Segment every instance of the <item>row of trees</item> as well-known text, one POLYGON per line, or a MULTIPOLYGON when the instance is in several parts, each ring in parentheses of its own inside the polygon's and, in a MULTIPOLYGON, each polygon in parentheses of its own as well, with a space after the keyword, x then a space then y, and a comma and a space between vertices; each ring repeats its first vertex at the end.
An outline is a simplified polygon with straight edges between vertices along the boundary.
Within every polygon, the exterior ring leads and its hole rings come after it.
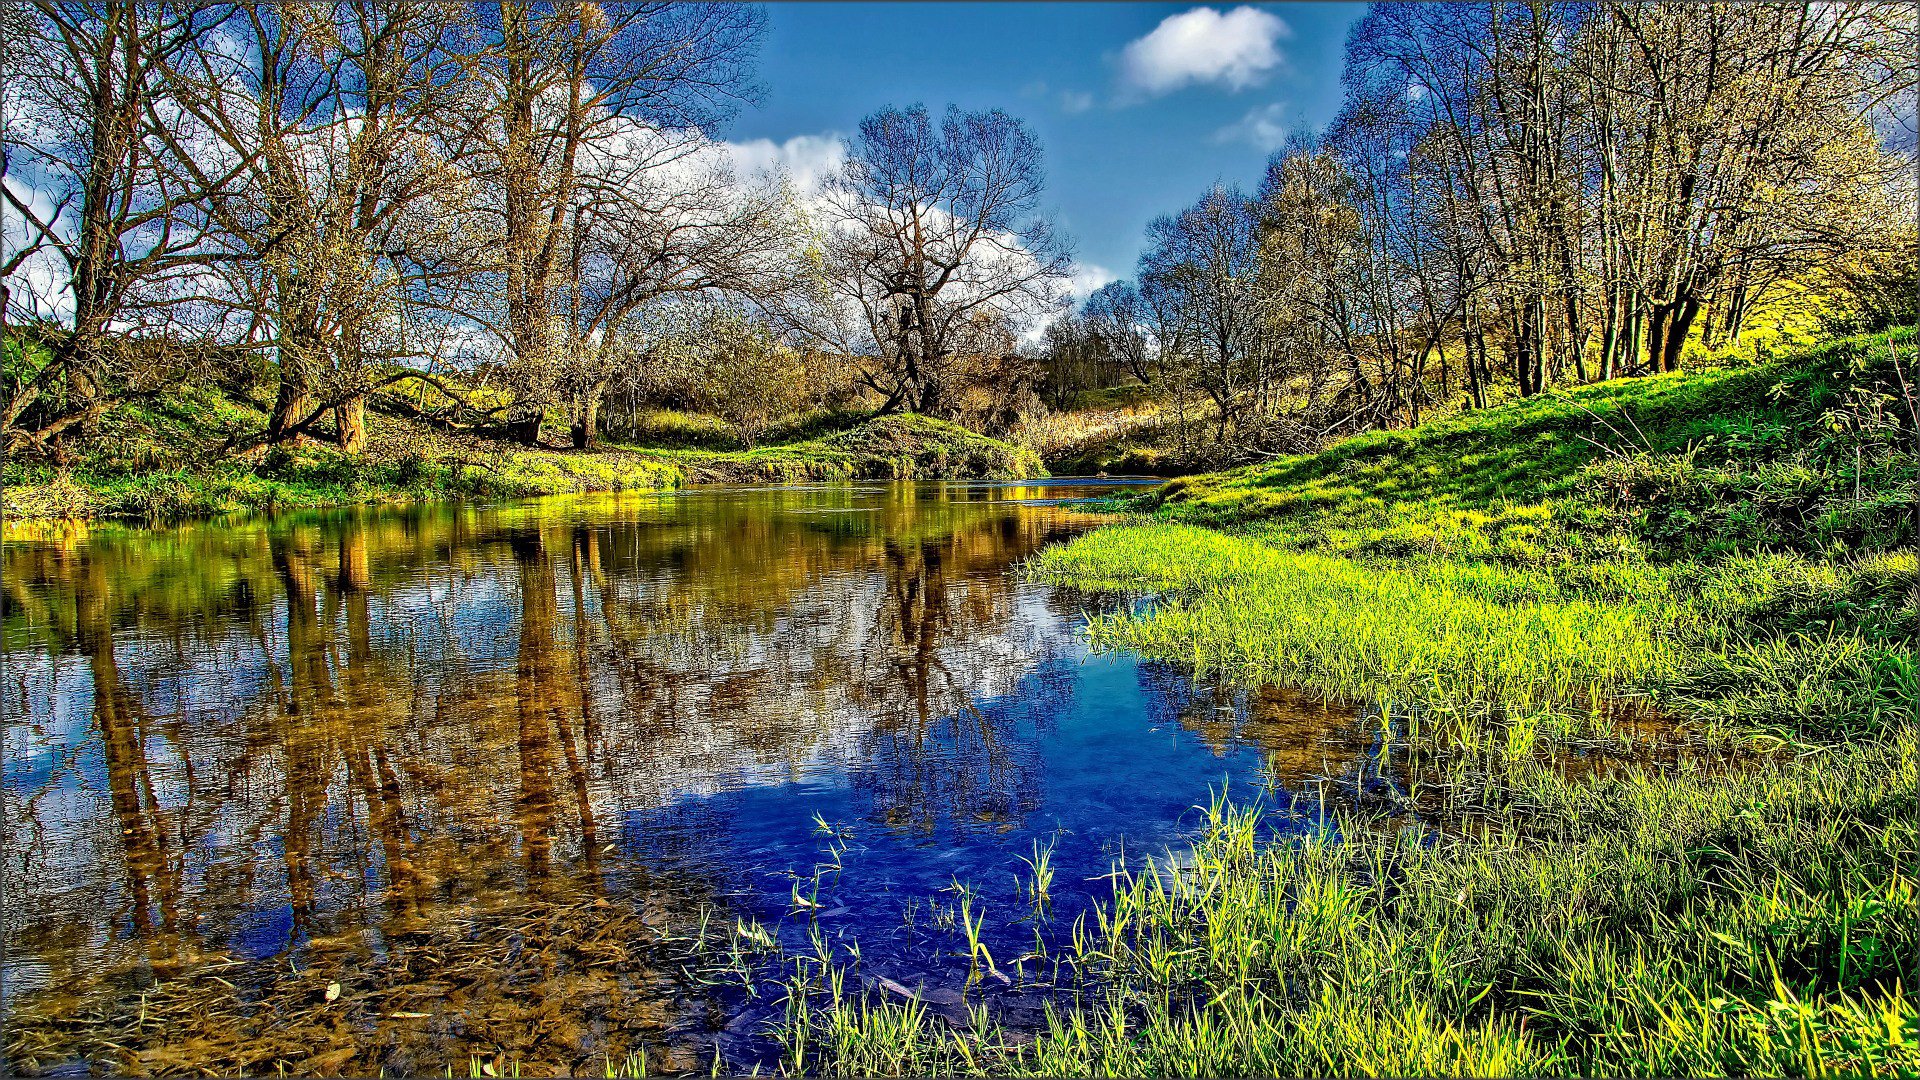
POLYGON ((1822 297, 1869 321, 1912 320, 1916 301, 1912 119, 1916 36, 1912 6, 1793 3, 1532 2, 1480 5, 1376 4, 1350 33, 1343 110, 1323 133, 1295 136, 1274 158, 1254 195, 1219 185, 1186 210, 1154 221, 1136 280, 1107 286, 1057 339, 1126 373, 1210 398, 1220 431, 1270 432, 1278 443, 1310 442, 1337 431, 1419 419, 1421 408, 1459 394, 1481 406, 1496 389, 1536 394, 1556 382, 1676 369, 1688 341, 1713 347, 1738 337, 1759 305, 1794 291, 1822 297))
POLYGON ((42 349, 13 351, 0 416, 10 450, 48 451, 54 441, 84 431, 118 400, 216 369, 272 360, 275 396, 259 443, 324 433, 352 451, 364 443, 367 396, 409 378, 433 384, 444 420, 492 427, 526 444, 541 441, 543 422, 564 408, 576 446, 593 440, 603 399, 666 386, 725 341, 734 378, 717 394, 746 418, 792 405, 793 365, 810 361, 854 370, 886 407, 949 412, 968 363, 1010 350, 1012 321, 1057 301, 1067 255, 1038 214, 1040 150, 1025 126, 1005 113, 884 109, 865 122, 825 195, 801 199, 780 176, 739 177, 713 133, 756 90, 751 69, 764 17, 749 5, 575 0, 341 0, 293 4, 256 0, 34 0, 7 7, 5 96, 6 318, 36 324, 42 349))

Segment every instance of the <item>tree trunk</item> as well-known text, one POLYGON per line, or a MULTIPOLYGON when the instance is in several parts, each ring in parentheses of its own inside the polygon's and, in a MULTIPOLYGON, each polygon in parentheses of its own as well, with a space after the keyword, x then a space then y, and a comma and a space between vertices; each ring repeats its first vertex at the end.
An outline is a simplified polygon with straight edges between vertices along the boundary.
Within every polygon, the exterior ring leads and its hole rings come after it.
POLYGON ((575 408, 571 432, 571 444, 575 449, 583 450, 592 448, 596 444, 601 391, 600 385, 595 384, 581 391, 575 408))
POLYGON ((1474 409, 1484 409, 1486 405, 1485 395, 1482 383, 1482 372, 1485 366, 1485 346, 1483 333, 1476 327, 1470 333, 1470 338, 1466 346, 1466 354, 1470 395, 1474 409))
POLYGON ((1641 315, 1638 296, 1635 294, 1628 297, 1625 312, 1622 319, 1622 325, 1627 338, 1619 353, 1625 363, 1624 374, 1632 375, 1639 370, 1641 359, 1642 335, 1644 327, 1641 315))
POLYGON ((1661 369, 1666 372, 1680 371, 1680 359, 1689 329, 1700 309, 1700 300, 1690 297, 1680 302, 1669 323, 1661 365, 1661 369))
POLYGON ((1618 342, 1618 309, 1617 298, 1610 293, 1607 298, 1601 336, 1600 371, 1599 378, 1603 381, 1609 380, 1615 377, 1616 363, 1616 353, 1618 342))
POLYGON ((338 434, 338 443, 343 451, 351 455, 357 455, 364 450, 366 442, 365 415, 365 396, 356 396, 333 408, 338 434))
POLYGON ((279 443, 294 435, 291 429, 300 423, 311 410, 311 398, 307 392, 304 379, 296 372, 289 372, 283 359, 283 367, 274 405, 268 422, 267 439, 268 443, 279 443))
POLYGON ((529 413, 523 409, 510 410, 506 425, 506 434, 509 439, 524 446, 532 447, 540 445, 541 429, 544 417, 543 411, 536 408, 529 413))
POLYGON ((1658 304, 1653 306, 1649 313, 1646 337, 1646 363, 1649 370, 1655 373, 1663 371, 1667 325, 1672 306, 1665 304, 1658 304))

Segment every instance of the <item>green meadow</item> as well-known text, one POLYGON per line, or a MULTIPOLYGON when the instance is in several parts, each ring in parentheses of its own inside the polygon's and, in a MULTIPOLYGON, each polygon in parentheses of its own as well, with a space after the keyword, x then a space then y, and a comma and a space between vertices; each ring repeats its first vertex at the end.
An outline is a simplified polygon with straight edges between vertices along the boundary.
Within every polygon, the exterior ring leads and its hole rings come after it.
POLYGON ((961 1026, 913 1001, 862 993, 834 960, 796 958, 787 989, 787 1067, 841 1074, 1220 1075, 1920 1075, 1920 731, 1919 416, 1914 416, 1912 329, 1842 340, 1780 360, 1605 383, 1337 443, 1323 452, 1172 482, 1120 506, 1128 519, 1039 554, 1026 569, 1038 581, 1148 595, 1153 602, 1090 621, 1092 640, 1248 683, 1280 683, 1335 701, 1378 705, 1385 753, 1408 764, 1409 789, 1310 818, 1304 842, 1263 840, 1261 809, 1217 798, 1190 855, 1135 868, 1049 962, 1066 993, 1041 1032, 1005 1030, 985 1008, 961 1026))

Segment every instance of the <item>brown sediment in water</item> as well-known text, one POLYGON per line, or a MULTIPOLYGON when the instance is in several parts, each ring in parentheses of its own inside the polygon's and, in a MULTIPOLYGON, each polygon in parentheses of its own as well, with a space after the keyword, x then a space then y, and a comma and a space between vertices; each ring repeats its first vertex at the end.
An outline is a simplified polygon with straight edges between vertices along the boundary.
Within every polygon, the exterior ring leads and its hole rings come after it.
MULTIPOLYGON (((768 512, 854 500, 841 492, 763 492, 697 506, 629 497, 492 508, 453 506, 320 513, 145 530, 124 527, 8 533, 4 578, 10 687, 8 745, 61 747, 47 775, 8 784, 6 868, 6 1064, 14 1070, 345 1073, 463 1070, 470 1054, 536 1072, 598 1072, 644 1046, 653 1072, 708 1067, 715 1038, 678 929, 715 898, 707 881, 636 881, 637 858, 615 851, 624 817, 882 740, 918 747, 928 720, 1008 687, 1032 666, 1018 650, 972 647, 1009 624, 1013 585, 1004 568, 1074 526, 1067 511, 1017 512, 988 501, 897 487, 866 496, 857 529, 830 515, 768 512), (463 626, 458 601, 477 591, 496 600, 463 626)), ((928 762, 903 759, 901 780, 881 786, 888 816, 919 820, 928 762)))
POLYGON ((304 965, 281 962, 268 969, 180 944, 155 949, 149 958, 24 994, 14 1004, 7 1025, 6 1057, 14 1068, 28 1074, 77 1068, 120 1075, 167 1074, 419 1075, 466 1068, 469 1059, 518 1067, 523 1075, 596 1075, 642 1051, 653 1070, 678 1071, 704 1065, 714 1019, 690 973, 693 931, 684 912, 631 906, 570 889, 555 894, 445 910, 382 934, 370 930, 315 940, 304 950, 304 965))

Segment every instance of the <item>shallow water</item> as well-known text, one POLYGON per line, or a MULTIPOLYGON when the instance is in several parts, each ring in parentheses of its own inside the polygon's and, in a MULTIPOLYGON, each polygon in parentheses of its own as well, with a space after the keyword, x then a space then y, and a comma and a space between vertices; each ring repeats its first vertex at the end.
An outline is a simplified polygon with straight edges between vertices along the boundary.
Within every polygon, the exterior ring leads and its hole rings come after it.
POLYGON ((0 974, 11 1063, 26 1071, 185 1067, 373 1073, 465 1068, 468 1055, 523 1061, 529 1069, 598 1069, 644 1047, 652 1069, 769 1063, 763 1029, 776 1004, 710 971, 737 922, 757 920, 791 952, 828 949, 865 979, 913 988, 953 1016, 983 996, 1016 1022, 1048 992, 1042 965, 1013 963, 1107 893, 1114 866, 1177 851, 1220 786, 1302 803, 1384 784, 1372 735, 1351 710, 1200 685, 1175 669, 1086 650, 1083 615, 1112 601, 1019 581, 1018 561, 1098 522, 1065 501, 1110 492, 1109 484, 1064 481, 1016 485, 941 483, 751 488, 306 513, 176 527, 15 530, 4 544, 5 958, 0 974), (956 882, 966 885, 987 946, 1012 983, 970 981, 956 882), (1025 888, 1037 845, 1052 852, 1051 906, 1036 916, 1025 888))

